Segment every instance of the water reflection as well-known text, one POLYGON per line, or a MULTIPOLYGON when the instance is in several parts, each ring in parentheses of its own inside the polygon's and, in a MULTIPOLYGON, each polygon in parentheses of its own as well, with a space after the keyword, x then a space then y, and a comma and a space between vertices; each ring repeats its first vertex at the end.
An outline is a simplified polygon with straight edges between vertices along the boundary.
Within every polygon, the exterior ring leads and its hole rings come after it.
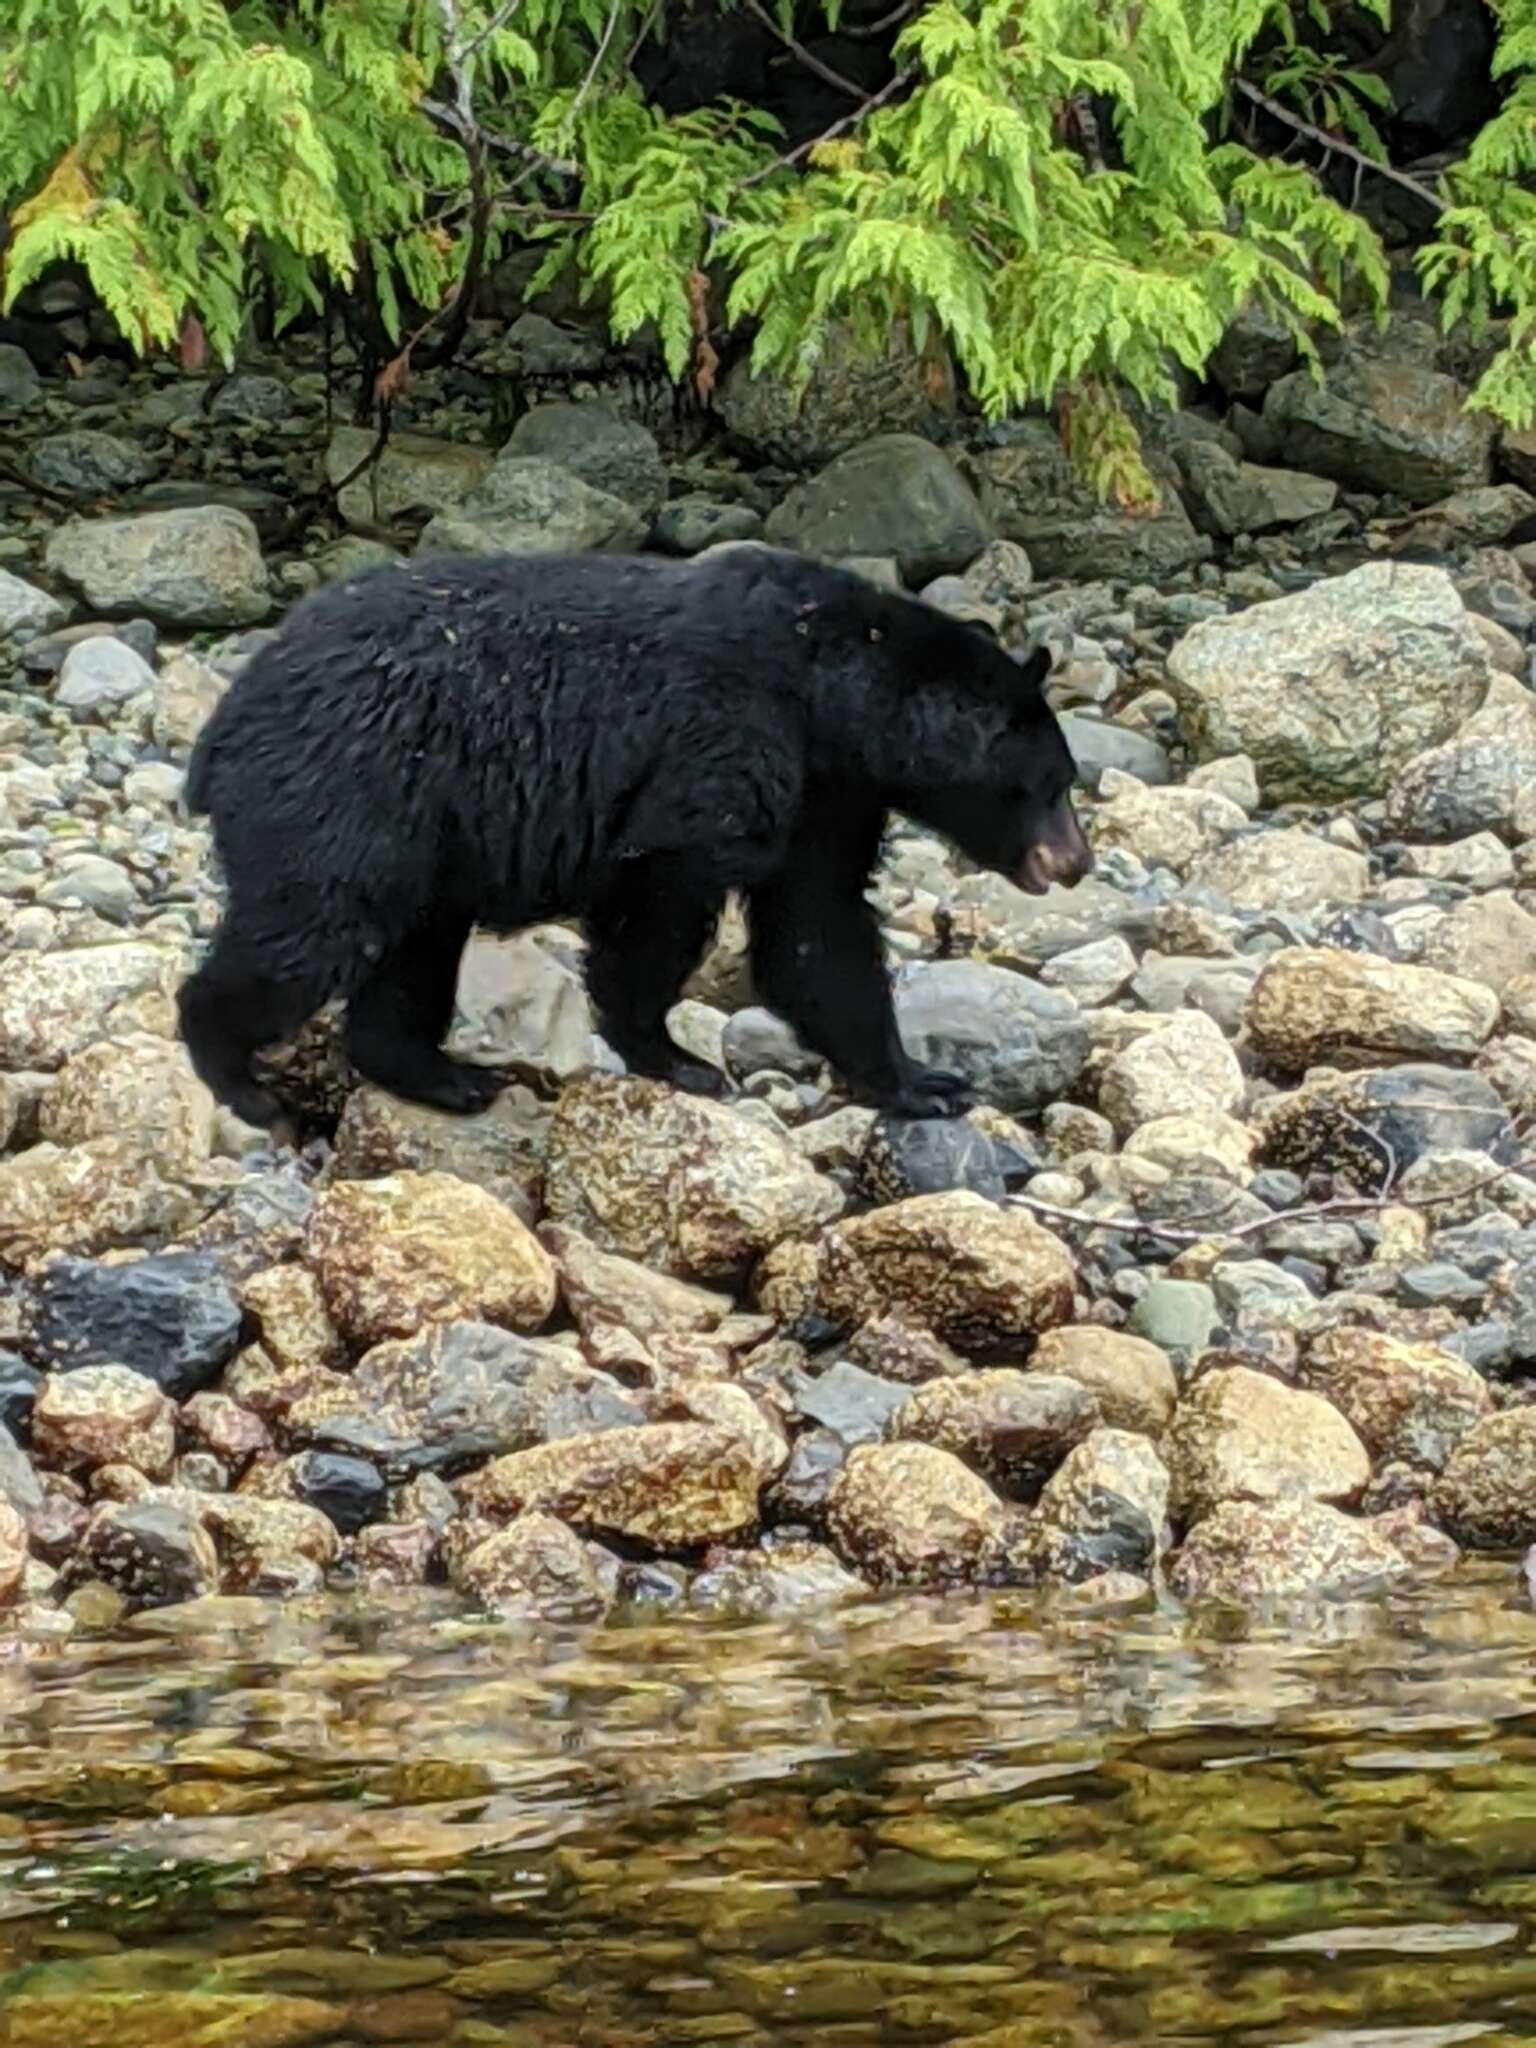
POLYGON ((777 1625, 652 1617, 582 1633, 470 1624, 436 1600, 277 1610, 228 1600, 144 1620, 131 1634, 0 1665, 0 2037, 6 2048, 281 2048, 301 2042, 503 2048, 686 2043, 977 2043, 983 2048, 1100 2048, 1144 2042, 1427 2048, 1536 2039, 1536 1622, 1507 1566, 1391 1603, 1317 1610, 1214 1636, 1173 1611, 1091 1610, 969 1598, 877 1604, 777 1625))

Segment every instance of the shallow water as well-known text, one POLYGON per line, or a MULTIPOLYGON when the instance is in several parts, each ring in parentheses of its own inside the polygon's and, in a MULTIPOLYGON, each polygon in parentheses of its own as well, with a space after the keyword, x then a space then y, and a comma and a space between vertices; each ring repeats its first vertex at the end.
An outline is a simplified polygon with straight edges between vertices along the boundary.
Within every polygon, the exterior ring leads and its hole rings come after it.
POLYGON ((435 1599, 280 1611, 228 1601, 145 1620, 109 1641, 0 1665, 0 2043, 16 2048, 283 2048, 292 2043, 641 2048, 641 2044, 981 2043, 990 2048, 1099 2048, 1151 2042, 1430 2048, 1536 2040, 1536 1622, 1513 1568, 1503 1564, 1410 1599, 1287 1615, 1223 1639, 1172 1611, 1096 1612, 975 1599, 887 1602, 788 1623, 652 1618, 581 1634, 467 1623, 435 1599))

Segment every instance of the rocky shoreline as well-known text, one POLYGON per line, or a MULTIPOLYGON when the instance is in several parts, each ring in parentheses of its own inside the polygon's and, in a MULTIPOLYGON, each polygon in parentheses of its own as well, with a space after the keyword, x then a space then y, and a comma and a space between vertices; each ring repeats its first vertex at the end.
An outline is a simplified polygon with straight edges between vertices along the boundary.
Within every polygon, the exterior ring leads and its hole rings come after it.
POLYGON ((1233 330, 1201 402, 1151 430, 1166 509, 1138 519, 1087 502, 1041 422, 982 430, 908 365, 832 361, 798 413, 773 388, 727 379, 721 435, 654 432, 604 384, 591 336, 533 313, 478 329, 464 371, 422 384, 379 462, 340 489, 342 521, 283 532, 317 462, 342 483, 373 437, 327 424, 323 379, 302 344, 221 381, 90 356, 65 380, 0 347, 0 416, 36 488, 6 490, 0 593, 0 1638, 29 1652, 149 1606, 445 1580, 470 1604, 512 1615, 597 1616, 628 1600, 774 1611, 894 1587, 1027 1585, 1104 1603, 1292 1600, 1447 1572, 1465 1550, 1522 1553, 1536 1531, 1536 698, 1533 693, 1536 444, 1466 414, 1457 352, 1410 310, 1331 349, 1321 386, 1258 321, 1233 330), (285 1152, 216 1111, 175 1042, 171 995, 218 913, 205 833, 178 808, 186 752, 229 677, 292 596, 391 551, 401 535, 429 548, 666 548, 762 537, 850 561, 1055 651, 1052 688, 1082 762, 1098 875, 1036 902, 898 823, 877 889, 911 1049, 970 1075, 986 1107, 959 1125, 892 1124, 850 1105, 747 986, 740 930, 728 920, 676 1018, 677 1034, 736 1084, 723 1106, 621 1076, 592 1034, 574 929, 472 943, 454 1045, 517 1076, 490 1113, 448 1120, 351 1084, 323 1019, 274 1068, 310 1142, 285 1152), (575 393, 526 411, 500 453, 483 444, 488 389, 543 366, 575 393))

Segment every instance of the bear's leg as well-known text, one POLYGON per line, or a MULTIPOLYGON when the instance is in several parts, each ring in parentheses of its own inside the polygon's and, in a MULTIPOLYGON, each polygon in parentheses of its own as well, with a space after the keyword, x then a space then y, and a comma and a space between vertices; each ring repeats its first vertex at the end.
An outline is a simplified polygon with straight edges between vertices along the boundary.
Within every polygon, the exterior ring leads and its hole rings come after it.
POLYGON ((671 857, 636 860, 620 882, 605 893, 585 919, 588 942, 587 985, 601 1034, 633 1073, 664 1081, 691 1092, 718 1096, 724 1089, 724 1076, 679 1048, 667 1032, 666 1017, 709 940, 723 904, 724 891, 715 878, 671 857))
POLYGON ((400 1098, 451 1113, 466 1114, 486 1109, 507 1083, 505 1074, 451 1058, 440 1049, 452 1020, 461 955, 470 930, 469 922, 444 912, 436 926, 420 926, 389 949, 347 1004, 346 1046, 350 1059, 363 1077, 400 1098))
POLYGON ((262 949, 251 942, 236 920, 227 918, 206 961, 182 986, 178 999, 180 1029, 194 1070, 218 1100, 246 1122, 261 1129, 273 1125, 281 1111, 277 1100, 252 1077, 251 1059, 258 1050, 290 1035, 324 1003, 332 991, 322 973, 294 972, 290 978, 263 969, 262 949))
POLYGON ((865 891, 878 842, 878 829, 811 808, 779 873, 749 892, 753 968, 761 999, 792 1024, 806 1045, 827 1059, 856 1094, 893 1115, 915 1118, 963 1114, 972 1099, 962 1078, 922 1066, 910 1057, 900 1039, 883 962, 878 923, 865 891))

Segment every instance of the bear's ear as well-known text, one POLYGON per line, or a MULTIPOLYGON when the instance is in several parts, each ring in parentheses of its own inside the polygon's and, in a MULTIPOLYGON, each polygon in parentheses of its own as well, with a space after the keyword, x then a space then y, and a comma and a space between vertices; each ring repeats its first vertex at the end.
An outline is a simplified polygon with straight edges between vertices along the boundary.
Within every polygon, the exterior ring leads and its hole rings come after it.
POLYGON ((1048 678, 1054 664, 1050 648, 1037 642, 1029 646, 1014 659, 1023 686, 1033 692, 1042 689, 1048 678))
POLYGON ((1043 686, 1053 664, 1049 649, 1035 643, 1017 656, 999 639, 977 628, 972 634, 967 675, 971 690, 978 696, 1007 705, 1016 714, 1033 715, 1043 703, 1043 686))

